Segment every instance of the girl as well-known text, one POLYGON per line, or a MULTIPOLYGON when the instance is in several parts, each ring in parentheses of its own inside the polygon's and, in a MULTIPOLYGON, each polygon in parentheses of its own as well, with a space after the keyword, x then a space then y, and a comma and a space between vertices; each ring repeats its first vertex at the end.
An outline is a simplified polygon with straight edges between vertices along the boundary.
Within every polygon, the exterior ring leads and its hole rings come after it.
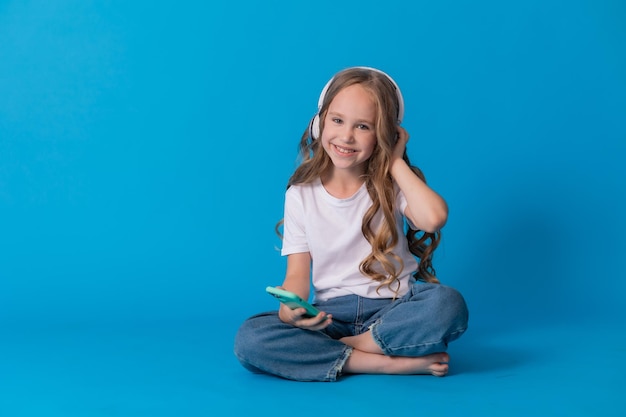
POLYGON ((425 183, 422 173, 410 164, 406 151, 409 134, 400 125, 404 111, 403 97, 395 81, 382 71, 366 67, 353 67, 339 72, 324 87, 318 103, 318 112, 300 141, 301 163, 289 180, 285 197, 282 254, 287 256, 287 269, 282 287, 308 300, 311 281, 314 291, 315 306, 322 311, 315 317, 307 317, 303 308, 292 309, 281 303, 279 310, 253 316, 243 323, 235 339, 235 355, 248 370, 300 381, 335 381, 343 374, 365 373, 445 375, 448 371, 447 344, 466 331, 468 314, 464 299, 456 290, 439 284, 431 263, 448 211, 446 202, 425 183))

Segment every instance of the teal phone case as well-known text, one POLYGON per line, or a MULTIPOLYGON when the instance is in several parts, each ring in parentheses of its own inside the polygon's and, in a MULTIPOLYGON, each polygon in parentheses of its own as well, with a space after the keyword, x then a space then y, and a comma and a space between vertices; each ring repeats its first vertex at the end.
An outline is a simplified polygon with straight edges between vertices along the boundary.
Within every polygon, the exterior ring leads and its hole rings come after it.
POLYGON ((296 294, 292 292, 284 290, 274 287, 268 286, 266 289, 267 292, 292 309, 300 308, 301 307, 306 309, 306 315, 311 317, 315 317, 319 314, 319 310, 300 297, 296 294))

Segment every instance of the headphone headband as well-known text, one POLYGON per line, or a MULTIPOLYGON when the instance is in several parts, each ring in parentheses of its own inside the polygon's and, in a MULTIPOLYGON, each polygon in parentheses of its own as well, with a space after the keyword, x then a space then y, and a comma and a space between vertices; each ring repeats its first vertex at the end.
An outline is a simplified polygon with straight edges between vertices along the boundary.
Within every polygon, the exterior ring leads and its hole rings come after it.
MULTIPOLYGON (((322 91, 318 100, 318 107, 317 112, 311 121, 309 127, 309 136, 314 140, 318 138, 320 134, 320 112, 324 102, 327 93, 330 86, 337 76, 337 74, 327 82, 322 91)), ((346 69, 362 69, 376 72, 386 77, 392 84, 394 88, 398 102, 398 107, 397 124, 400 125, 404 116, 404 101, 398 84, 386 73, 376 68, 363 66, 357 66, 346 69)), ((344 70, 340 72, 346 71, 344 70)))

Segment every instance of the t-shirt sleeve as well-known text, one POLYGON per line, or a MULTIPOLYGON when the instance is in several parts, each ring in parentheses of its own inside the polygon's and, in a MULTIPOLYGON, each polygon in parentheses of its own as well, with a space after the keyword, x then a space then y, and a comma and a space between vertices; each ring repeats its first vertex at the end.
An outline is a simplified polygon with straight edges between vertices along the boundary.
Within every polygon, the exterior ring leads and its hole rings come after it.
POLYGON ((307 240, 305 222, 305 215, 304 206, 301 194, 298 191, 296 186, 292 186, 287 191, 285 195, 283 231, 283 237, 281 253, 283 256, 295 253, 309 252, 309 246, 307 240))

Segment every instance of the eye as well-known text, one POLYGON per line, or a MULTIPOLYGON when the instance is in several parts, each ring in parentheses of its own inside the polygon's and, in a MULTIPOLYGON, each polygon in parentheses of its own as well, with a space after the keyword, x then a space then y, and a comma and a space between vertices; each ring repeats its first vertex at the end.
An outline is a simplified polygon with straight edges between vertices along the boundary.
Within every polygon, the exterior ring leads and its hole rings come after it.
POLYGON ((357 127, 358 129, 363 130, 368 130, 371 128, 368 125, 364 124, 358 124, 357 127))
POLYGON ((337 124, 341 124, 342 123, 342 119, 335 117, 331 119, 333 123, 337 124))

